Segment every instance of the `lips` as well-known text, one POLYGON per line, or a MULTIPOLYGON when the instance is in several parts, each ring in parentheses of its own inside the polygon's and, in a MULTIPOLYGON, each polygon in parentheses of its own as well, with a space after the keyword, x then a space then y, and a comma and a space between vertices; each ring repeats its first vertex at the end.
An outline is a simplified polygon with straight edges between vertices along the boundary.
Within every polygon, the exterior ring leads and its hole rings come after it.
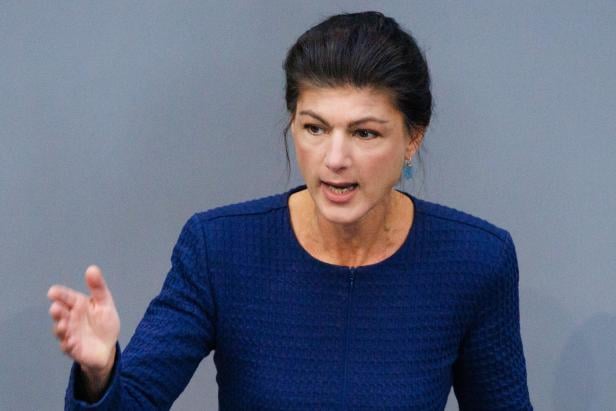
POLYGON ((349 202, 353 197, 357 190, 359 184, 350 182, 335 182, 321 181, 321 187, 322 191, 327 199, 332 202, 340 204, 349 202))
POLYGON ((323 184, 327 186, 327 188, 334 190, 332 191, 340 192, 344 192, 348 191, 353 190, 358 187, 358 183, 346 182, 335 182, 321 181, 323 184))
POLYGON ((323 180, 320 181, 324 184, 339 188, 345 188, 351 186, 355 186, 359 185, 357 183, 349 182, 334 182, 323 180))

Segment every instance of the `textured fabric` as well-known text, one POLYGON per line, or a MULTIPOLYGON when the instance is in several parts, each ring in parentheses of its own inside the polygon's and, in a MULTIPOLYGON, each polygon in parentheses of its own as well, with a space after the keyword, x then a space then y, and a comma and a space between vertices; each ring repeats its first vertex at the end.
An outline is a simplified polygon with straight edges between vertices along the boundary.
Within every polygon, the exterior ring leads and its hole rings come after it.
POLYGON ((443 410, 452 384, 462 410, 532 410, 529 400, 519 324, 518 271, 513 241, 506 231, 468 214, 412 197, 415 207, 414 223, 403 245, 390 258, 375 264, 353 268, 324 263, 309 255, 297 241, 290 223, 288 196, 303 186, 278 195, 195 214, 185 223, 172 254, 172 267, 158 296, 153 300, 125 351, 118 355, 112 379, 103 399, 92 405, 76 399, 78 366, 73 367, 66 396, 66 409, 168 409, 187 384, 200 361, 214 349, 220 410, 268 409, 273 410, 363 410, 374 409, 409 410, 443 410))

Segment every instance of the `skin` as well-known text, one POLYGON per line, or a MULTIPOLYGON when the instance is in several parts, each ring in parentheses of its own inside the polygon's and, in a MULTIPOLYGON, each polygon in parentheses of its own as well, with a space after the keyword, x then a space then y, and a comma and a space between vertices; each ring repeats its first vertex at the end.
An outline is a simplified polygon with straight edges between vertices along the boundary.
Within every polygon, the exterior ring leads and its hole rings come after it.
MULTIPOLYGON (((316 258, 333 264, 356 266, 375 263, 393 254, 402 244, 412 225, 413 205, 408 198, 393 189, 400 176, 404 159, 412 157, 419 147, 423 133, 412 135, 405 126, 402 114, 396 109, 387 93, 369 88, 340 87, 332 88, 304 87, 301 92, 291 126, 299 166, 308 189, 293 194, 289 200, 291 219, 296 236, 305 249, 316 258), (352 182, 358 184, 351 199, 343 203, 331 202, 324 191, 323 180, 331 182, 352 182)), ((120 328, 120 319, 112 297, 99 267, 92 265, 85 271, 85 281, 89 291, 89 295, 61 285, 53 285, 47 293, 51 303, 49 313, 54 323, 53 332, 59 342, 60 349, 80 365, 82 382, 87 400, 93 403, 101 397, 109 381, 113 367, 120 328)))
POLYGON ((111 294, 105 282, 100 267, 93 265, 88 267, 85 273, 85 281, 91 295, 87 295, 60 285, 52 285, 48 291, 48 298, 52 301, 49 312, 54 323, 53 332, 59 342, 60 349, 80 365, 86 399, 93 402, 100 398, 109 380, 113 367, 115 355, 115 345, 119 335, 120 327, 120 319, 111 294))
POLYGON ((291 127, 298 165, 308 189, 293 194, 289 200, 291 219, 296 236, 304 248, 317 259, 337 265, 356 266, 376 263, 390 256, 401 246, 412 224, 413 205, 408 197, 393 189, 399 179, 404 160, 412 158, 420 145, 424 133, 411 133, 406 127, 403 114, 395 107, 389 94, 379 89, 348 87, 306 87, 302 88, 292 120, 291 127), (335 183, 342 182, 359 184, 349 202, 341 203, 331 201, 325 192, 327 186, 324 182, 335 183))

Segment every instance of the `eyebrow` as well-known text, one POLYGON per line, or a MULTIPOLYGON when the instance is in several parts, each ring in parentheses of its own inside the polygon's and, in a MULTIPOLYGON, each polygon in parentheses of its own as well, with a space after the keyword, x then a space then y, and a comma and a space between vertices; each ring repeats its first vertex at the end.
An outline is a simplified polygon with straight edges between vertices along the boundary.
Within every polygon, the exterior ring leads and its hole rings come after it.
MULTIPOLYGON (((388 120, 379 119, 378 117, 369 116, 354 121, 349 124, 349 127, 353 127, 357 125, 362 123, 371 121, 383 124, 388 123, 388 120)), ((328 127, 331 125, 320 116, 314 112, 310 110, 303 110, 298 113, 301 115, 308 115, 316 119, 324 124, 328 127)))

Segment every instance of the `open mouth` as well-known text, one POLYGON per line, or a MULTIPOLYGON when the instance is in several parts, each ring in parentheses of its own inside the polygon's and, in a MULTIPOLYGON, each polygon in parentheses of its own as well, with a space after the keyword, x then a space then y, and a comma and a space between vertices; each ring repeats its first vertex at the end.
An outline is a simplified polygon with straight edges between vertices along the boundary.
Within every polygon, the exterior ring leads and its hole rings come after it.
POLYGON ((337 184, 332 183, 322 182, 326 187, 328 190, 334 193, 339 194, 344 194, 355 190, 358 186, 358 184, 354 183, 335 183, 337 184))

